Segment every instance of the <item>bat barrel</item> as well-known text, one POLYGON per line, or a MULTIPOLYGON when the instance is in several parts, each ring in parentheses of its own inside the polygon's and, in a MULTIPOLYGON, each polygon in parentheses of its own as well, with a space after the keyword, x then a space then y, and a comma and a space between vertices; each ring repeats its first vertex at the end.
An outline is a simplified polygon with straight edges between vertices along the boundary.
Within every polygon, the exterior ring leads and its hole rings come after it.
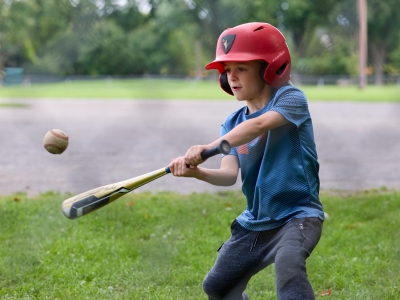
MULTIPOLYGON (((167 167, 159 169, 149 173, 133 178, 121 182, 108 185, 88 191, 63 201, 62 206, 62 210, 65 216, 70 219, 74 219, 82 216, 100 208, 114 201, 120 197, 139 187, 167 174, 172 172, 171 171, 168 165, 167 167)), ((214 148, 206 150, 201 154, 203 159, 206 159, 210 157, 221 153, 228 154, 230 150, 230 145, 226 140, 222 140, 218 146, 214 148)))
POLYGON ((110 196, 105 197, 101 199, 97 198, 96 196, 92 195, 75 203, 70 207, 63 208, 63 212, 66 217, 70 219, 74 219, 86 214, 87 214, 108 204, 109 202, 110 196))
POLYGON ((65 216, 70 219, 74 219, 82 216, 100 208, 114 201, 124 195, 139 187, 167 174, 166 168, 163 168, 147 173, 143 175, 120 182, 100 187, 78 195, 63 201, 62 206, 62 210, 65 216))

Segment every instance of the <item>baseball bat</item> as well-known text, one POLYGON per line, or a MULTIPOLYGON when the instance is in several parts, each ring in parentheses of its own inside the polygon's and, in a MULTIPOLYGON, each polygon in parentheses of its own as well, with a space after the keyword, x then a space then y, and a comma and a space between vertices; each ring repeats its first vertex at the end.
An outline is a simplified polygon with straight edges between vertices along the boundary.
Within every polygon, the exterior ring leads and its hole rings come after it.
MULTIPOLYGON (((74 219, 90 213, 116 200, 122 196, 142 186, 167 174, 171 173, 168 165, 167 167, 163 168, 123 181, 96 188, 64 200, 62 204, 62 210, 65 216, 70 219, 74 219)), ((226 140, 222 140, 218 146, 214 148, 206 150, 201 153, 201 156, 204 160, 220 153, 228 154, 231 148, 229 144, 226 140)))

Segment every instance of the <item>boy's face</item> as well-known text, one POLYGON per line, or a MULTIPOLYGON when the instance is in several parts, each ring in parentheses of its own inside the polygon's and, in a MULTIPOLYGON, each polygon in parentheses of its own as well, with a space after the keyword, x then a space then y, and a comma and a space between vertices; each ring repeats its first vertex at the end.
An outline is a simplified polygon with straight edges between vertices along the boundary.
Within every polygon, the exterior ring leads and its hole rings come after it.
POLYGON ((241 100, 252 101, 255 99, 263 99, 268 96, 268 92, 270 91, 270 87, 263 81, 259 74, 261 66, 261 63, 258 61, 251 61, 247 62, 225 62, 224 64, 227 75, 228 81, 233 93, 237 100, 241 100))

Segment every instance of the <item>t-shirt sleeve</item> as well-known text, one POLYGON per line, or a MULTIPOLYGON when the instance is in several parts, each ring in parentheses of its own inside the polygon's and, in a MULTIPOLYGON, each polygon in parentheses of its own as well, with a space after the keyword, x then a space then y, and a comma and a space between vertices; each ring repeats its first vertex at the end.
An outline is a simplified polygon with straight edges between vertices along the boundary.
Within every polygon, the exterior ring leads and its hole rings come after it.
MULTIPOLYGON (((227 129, 227 124, 225 123, 221 125, 220 132, 220 137, 221 137, 228 133, 230 130, 227 129)), ((233 155, 237 156, 238 155, 237 152, 237 147, 232 147, 229 153, 230 154, 226 154, 227 155, 233 155)), ((224 158, 225 154, 223 154, 222 155, 224 158)))
POLYGON ((305 95, 301 91, 297 90, 289 90, 278 96, 276 104, 270 109, 279 113, 286 119, 290 122, 294 124, 297 128, 309 118, 310 118, 307 101, 305 95))

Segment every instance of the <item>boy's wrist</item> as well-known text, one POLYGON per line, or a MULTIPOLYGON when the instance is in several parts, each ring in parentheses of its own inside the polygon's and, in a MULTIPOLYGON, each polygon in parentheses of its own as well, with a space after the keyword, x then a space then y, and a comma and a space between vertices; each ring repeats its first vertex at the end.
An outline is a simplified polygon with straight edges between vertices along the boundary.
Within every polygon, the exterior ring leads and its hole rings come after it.
POLYGON ((198 165, 194 171, 193 176, 193 177, 199 180, 204 180, 204 175, 199 166, 198 165))

